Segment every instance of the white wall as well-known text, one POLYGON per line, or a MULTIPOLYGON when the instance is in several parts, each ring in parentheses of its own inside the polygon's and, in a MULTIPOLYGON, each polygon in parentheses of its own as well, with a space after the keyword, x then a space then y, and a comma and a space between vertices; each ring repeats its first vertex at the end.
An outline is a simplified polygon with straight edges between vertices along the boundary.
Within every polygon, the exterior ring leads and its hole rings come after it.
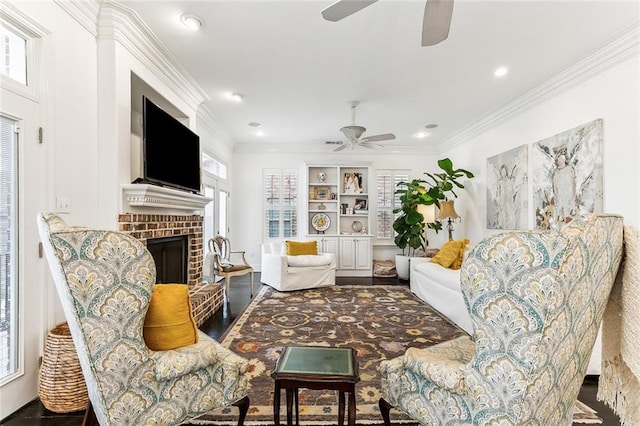
MULTIPOLYGON (((640 221, 640 175, 638 170, 640 162, 640 59, 636 56, 605 71, 533 107, 442 154, 451 157, 455 165, 475 171, 476 175, 455 207, 462 217, 462 223, 456 225, 455 236, 466 236, 474 242, 495 231, 486 229, 486 159, 523 144, 530 145, 540 140, 599 118, 604 119, 604 161, 603 165, 604 197, 604 211, 624 215, 625 222, 638 226, 640 221)), ((529 181, 529 229, 534 227, 531 175, 529 181)), ((529 163, 529 174, 533 170, 529 163)))
MULTIPOLYGON (((63 216, 72 223, 91 223, 96 221, 99 194, 97 190, 97 97, 96 38, 53 2, 38 2, 20 1, 3 4, 3 13, 24 15, 42 30, 35 73, 29 69, 30 76, 39 80, 40 123, 31 123, 34 127, 43 126, 44 141, 40 148, 46 157, 42 171, 44 178, 40 181, 29 175, 23 180, 26 185, 43 182, 45 188, 25 186, 19 206, 26 211, 54 211, 56 196, 68 197, 71 202, 71 213, 63 216)), ((37 259, 22 266, 30 271, 28 276, 37 279, 22 283, 20 298, 25 302, 19 327, 23 330, 21 337, 25 352, 23 360, 24 376, 3 386, 0 407, 0 419, 37 396, 37 378, 38 356, 42 354, 47 329, 65 319, 45 259, 37 259)), ((39 242, 36 232, 30 232, 36 227, 36 218, 34 214, 26 218, 19 228, 30 231, 20 233, 21 253, 33 253, 39 242)), ((25 136, 25 143, 37 143, 34 133, 25 136)), ((25 162, 37 159, 23 158, 25 162)), ((31 254, 22 259, 31 260, 31 254)))

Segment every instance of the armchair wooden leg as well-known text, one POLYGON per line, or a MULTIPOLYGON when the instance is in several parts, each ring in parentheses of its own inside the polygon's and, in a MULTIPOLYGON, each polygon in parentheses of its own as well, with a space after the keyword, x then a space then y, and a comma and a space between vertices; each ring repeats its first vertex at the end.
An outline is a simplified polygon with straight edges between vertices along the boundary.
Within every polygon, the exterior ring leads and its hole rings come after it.
POLYGON ((385 426, 389 426, 391 425, 390 420, 390 409, 394 407, 382 398, 380 398, 379 403, 379 407, 383 420, 385 426))
POLYGON ((239 413, 238 426, 243 426, 246 415, 248 411, 250 405, 250 401, 247 395, 245 397, 234 403, 233 405, 238 407, 239 409, 239 413))
POLYGON ((87 405, 83 419, 82 426, 94 426, 98 425, 98 423, 90 400, 87 405))
POLYGON ((250 290, 251 298, 253 298, 254 292, 254 274, 253 269, 250 273, 250 290))

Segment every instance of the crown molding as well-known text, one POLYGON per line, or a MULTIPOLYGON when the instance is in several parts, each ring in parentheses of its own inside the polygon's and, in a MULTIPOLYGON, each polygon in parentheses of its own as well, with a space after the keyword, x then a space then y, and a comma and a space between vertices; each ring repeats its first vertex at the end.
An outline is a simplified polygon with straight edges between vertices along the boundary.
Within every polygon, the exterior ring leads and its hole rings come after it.
POLYGON ((592 54, 511 102, 479 118, 444 140, 438 146, 441 152, 451 149, 464 143, 512 117, 525 111, 580 83, 593 77, 616 65, 640 54, 640 24, 637 23, 624 31, 617 37, 592 54))
POLYGON ((100 9, 100 0, 54 0, 55 4, 61 8, 95 37, 97 36, 97 29, 98 17, 100 9))
POLYGON ((48 30, 30 17, 17 7, 15 5, 8 2, 0 2, 0 19, 10 25, 14 27, 20 31, 28 33, 29 36, 34 37, 42 37, 50 33, 48 30))
POLYGON ((118 42, 168 87, 178 94, 192 109, 197 111, 199 106, 205 101, 209 100, 209 96, 181 64, 169 51, 135 12, 122 4, 109 0, 101 0, 97 26, 97 39, 114 40, 118 42))

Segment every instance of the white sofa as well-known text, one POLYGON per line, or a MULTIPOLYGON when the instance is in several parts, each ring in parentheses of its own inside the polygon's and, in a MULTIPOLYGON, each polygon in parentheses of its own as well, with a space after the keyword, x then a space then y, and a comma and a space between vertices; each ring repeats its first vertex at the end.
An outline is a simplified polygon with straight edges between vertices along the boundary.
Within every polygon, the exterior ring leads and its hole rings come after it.
MULTIPOLYGON (((415 295, 445 316, 469 334, 473 333, 472 323, 461 292, 460 283, 460 270, 453 270, 431 262, 412 262, 410 264, 410 289, 415 295)), ((587 370, 587 375, 599 375, 601 370, 601 336, 599 332, 587 370)))
POLYGON ((281 291, 290 291, 313 288, 335 285, 336 258, 333 253, 318 253, 318 255, 309 255, 287 256, 286 251, 286 244, 282 242, 275 242, 262 244, 261 275, 261 282, 281 291))

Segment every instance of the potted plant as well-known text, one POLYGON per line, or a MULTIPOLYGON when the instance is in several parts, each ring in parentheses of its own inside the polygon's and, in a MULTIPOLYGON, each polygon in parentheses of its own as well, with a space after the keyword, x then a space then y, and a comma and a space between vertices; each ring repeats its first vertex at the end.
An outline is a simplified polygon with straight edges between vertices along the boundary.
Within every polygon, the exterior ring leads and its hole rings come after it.
POLYGON ((437 164, 443 172, 435 173, 425 173, 430 180, 414 179, 409 182, 399 182, 395 192, 399 197, 401 206, 392 211, 399 216, 394 220, 393 227, 396 234, 394 241, 395 245, 402 250, 402 254, 396 256, 396 268, 399 279, 409 279, 409 259, 419 247, 425 250, 427 241, 425 231, 425 225, 437 232, 442 229, 442 225, 437 219, 434 223, 424 224, 424 217, 418 210, 418 205, 435 205, 439 207, 439 200, 447 200, 447 193, 451 193, 453 197, 458 198, 453 188, 465 188, 459 181, 462 177, 473 178, 473 173, 464 169, 454 169, 452 162, 449 158, 438 160, 437 164))

